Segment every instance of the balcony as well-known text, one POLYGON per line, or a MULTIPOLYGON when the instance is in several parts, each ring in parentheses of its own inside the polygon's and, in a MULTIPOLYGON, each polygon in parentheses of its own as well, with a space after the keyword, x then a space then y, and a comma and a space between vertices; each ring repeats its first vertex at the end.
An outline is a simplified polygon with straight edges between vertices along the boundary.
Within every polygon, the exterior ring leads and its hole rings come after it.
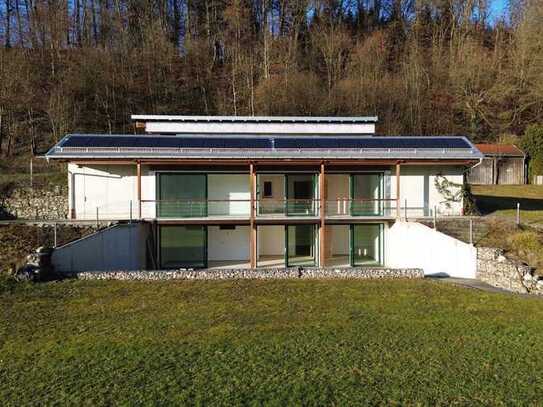
POLYGON ((332 200, 326 200, 325 206, 325 211, 326 217, 332 218, 353 217, 390 217, 396 215, 396 199, 359 199, 337 198, 332 200))
POLYGON ((267 199, 263 200, 260 200, 256 202, 257 209, 256 214, 257 217, 271 217, 294 216, 300 216, 305 217, 318 216, 319 212, 319 201, 316 199, 267 199))

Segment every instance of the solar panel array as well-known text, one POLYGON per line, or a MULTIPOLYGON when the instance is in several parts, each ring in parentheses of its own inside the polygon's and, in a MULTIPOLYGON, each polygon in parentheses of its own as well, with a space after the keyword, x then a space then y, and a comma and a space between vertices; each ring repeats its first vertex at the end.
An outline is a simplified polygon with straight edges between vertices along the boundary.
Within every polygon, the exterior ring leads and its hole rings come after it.
POLYGON ((188 149, 192 148, 219 149, 350 149, 470 149, 471 145, 464 139, 460 137, 363 137, 359 138, 315 137, 226 137, 220 138, 214 137, 154 136, 77 135, 72 135, 63 142, 61 147, 100 148, 179 148, 188 149))

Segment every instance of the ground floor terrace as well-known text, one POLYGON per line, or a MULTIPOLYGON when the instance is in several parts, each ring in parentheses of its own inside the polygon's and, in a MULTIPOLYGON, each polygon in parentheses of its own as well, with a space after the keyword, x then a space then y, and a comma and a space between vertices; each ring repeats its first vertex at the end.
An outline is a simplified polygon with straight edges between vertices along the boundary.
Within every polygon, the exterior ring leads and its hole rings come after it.
POLYGON ((206 225, 202 224, 158 224, 153 228, 156 239, 156 252, 154 261, 160 269, 194 268, 250 268, 317 267, 383 266, 385 262, 385 236, 388 224, 380 222, 373 223, 343 224, 331 224, 323 225, 314 223, 272 224, 247 225, 235 224, 206 225))

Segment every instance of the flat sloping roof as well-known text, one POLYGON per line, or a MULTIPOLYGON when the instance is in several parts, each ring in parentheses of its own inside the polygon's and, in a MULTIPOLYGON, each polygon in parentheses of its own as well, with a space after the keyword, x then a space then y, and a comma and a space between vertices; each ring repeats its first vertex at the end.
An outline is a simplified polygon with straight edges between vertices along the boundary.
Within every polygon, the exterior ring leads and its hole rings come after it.
POLYGON ((458 136, 381 136, 307 137, 226 135, 222 136, 154 135, 110 135, 88 134, 69 134, 47 152, 46 157, 51 159, 110 158, 234 158, 257 159, 263 158, 370 159, 380 158, 403 159, 478 159, 484 157, 466 137, 458 136))
POLYGON ((321 116, 206 116, 166 115, 131 115, 131 119, 135 121, 158 121, 193 122, 212 123, 212 122, 235 123, 374 123, 378 121, 378 117, 376 116, 331 117, 321 116))
POLYGON ((516 146, 512 144, 474 144, 484 155, 496 155, 505 156, 524 157, 525 155, 522 150, 521 150, 516 146))

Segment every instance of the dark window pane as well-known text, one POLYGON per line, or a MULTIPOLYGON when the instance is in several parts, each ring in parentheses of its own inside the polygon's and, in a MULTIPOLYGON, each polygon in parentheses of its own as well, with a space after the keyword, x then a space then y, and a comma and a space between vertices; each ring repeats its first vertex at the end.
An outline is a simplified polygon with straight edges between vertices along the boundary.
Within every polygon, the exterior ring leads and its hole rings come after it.
POLYGON ((160 258, 161 268, 165 269, 182 268, 201 268, 206 267, 206 233, 205 226, 195 225, 169 225, 167 226, 160 226, 160 258))

